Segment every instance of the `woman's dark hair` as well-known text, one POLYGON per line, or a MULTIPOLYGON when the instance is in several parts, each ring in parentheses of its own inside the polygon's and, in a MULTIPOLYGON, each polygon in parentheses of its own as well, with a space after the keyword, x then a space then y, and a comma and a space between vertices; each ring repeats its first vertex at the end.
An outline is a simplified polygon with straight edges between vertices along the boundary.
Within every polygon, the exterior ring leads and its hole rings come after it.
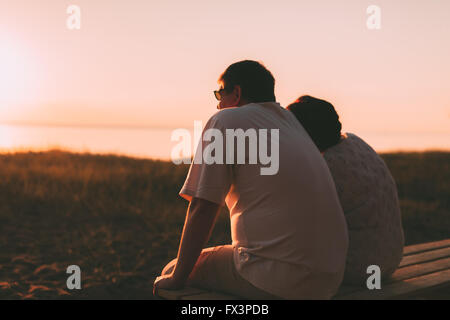
POLYGON ((332 104, 324 100, 305 95, 301 97, 287 107, 296 117, 300 122, 308 133, 320 151, 323 151, 339 142, 341 137, 341 132, 342 126, 337 113, 332 104))
POLYGON ((231 64, 220 77, 218 81, 223 83, 224 89, 228 92, 232 91, 235 85, 239 85, 241 88, 241 96, 249 102, 260 102, 275 101, 275 96, 274 92, 275 80, 270 71, 265 68, 262 64, 256 61, 246 60, 231 64))

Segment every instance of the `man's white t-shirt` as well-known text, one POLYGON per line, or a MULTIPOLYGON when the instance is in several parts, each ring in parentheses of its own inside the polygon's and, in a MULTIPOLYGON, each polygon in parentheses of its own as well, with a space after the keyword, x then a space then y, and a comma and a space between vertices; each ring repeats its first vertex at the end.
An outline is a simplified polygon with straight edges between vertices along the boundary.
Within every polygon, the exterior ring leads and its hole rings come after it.
MULTIPOLYGON (((283 108, 276 101, 263 103, 252 103, 239 107, 220 110, 212 116, 204 128, 203 133, 212 128, 220 130, 225 138, 227 129, 256 129, 256 131, 278 129, 279 135, 279 143, 271 144, 271 138, 267 142, 269 155, 278 149, 278 171, 272 175, 261 175, 261 169, 270 166, 259 161, 255 164, 249 164, 249 147, 247 143, 245 164, 212 163, 192 163, 180 195, 188 200, 197 197, 222 205, 226 204, 230 212, 232 244, 234 251, 234 263, 241 276, 255 286, 270 293, 286 299, 329 299, 336 293, 343 279, 348 243, 348 236, 346 223, 331 174, 322 156, 300 123, 291 112, 283 108)), ((198 147, 196 157, 215 139, 210 137, 209 141, 200 141, 202 148, 198 147)), ((226 140, 223 144, 225 150, 226 140)))

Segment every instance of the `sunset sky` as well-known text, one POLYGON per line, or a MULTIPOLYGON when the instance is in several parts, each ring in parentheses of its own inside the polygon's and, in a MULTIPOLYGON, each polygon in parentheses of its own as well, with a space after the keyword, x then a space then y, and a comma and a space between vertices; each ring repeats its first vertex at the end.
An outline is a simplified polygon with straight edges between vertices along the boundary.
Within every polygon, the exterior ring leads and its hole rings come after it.
POLYGON ((174 127, 192 127, 194 119, 206 121, 216 110, 217 102, 211 92, 218 88, 217 79, 229 64, 244 59, 260 60, 275 75, 277 100, 284 106, 305 93, 332 101, 341 116, 345 129, 352 132, 363 130, 377 132, 450 132, 450 0, 378 0, 374 1, 352 0, 341 1, 193 0, 188 1, 62 0, 0 0, 0 123, 79 125, 174 127), (67 7, 73 3, 81 8, 81 30, 70 30, 66 27, 67 7), (366 8, 373 3, 381 8, 381 30, 368 30, 366 8))

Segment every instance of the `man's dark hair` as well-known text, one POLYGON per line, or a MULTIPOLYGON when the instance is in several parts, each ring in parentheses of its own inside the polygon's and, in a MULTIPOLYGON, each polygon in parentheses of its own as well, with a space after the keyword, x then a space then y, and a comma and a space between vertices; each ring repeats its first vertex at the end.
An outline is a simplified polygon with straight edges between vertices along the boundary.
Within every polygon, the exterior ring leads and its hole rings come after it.
POLYGON ((332 104, 324 100, 305 95, 301 97, 287 107, 293 113, 303 126, 310 136, 320 151, 323 151, 339 142, 341 137, 341 132, 342 126, 337 113, 332 104))
POLYGON ((219 81, 223 83, 225 91, 230 92, 234 89, 235 85, 239 85, 241 88, 241 97, 249 102, 261 102, 276 101, 274 92, 275 80, 270 71, 266 69, 264 65, 256 61, 244 60, 230 65, 220 77, 219 81))

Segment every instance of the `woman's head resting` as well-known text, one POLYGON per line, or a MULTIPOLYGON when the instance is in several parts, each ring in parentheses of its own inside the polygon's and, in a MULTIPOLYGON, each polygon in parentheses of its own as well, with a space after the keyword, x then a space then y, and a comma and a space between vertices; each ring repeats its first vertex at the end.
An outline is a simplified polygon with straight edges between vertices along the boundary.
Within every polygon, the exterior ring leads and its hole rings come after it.
POLYGON ((337 113, 332 104, 324 100, 319 99, 306 95, 299 98, 287 107, 296 117, 300 122, 308 133, 313 141, 321 152, 337 144, 341 138, 341 132, 342 126, 337 113))

